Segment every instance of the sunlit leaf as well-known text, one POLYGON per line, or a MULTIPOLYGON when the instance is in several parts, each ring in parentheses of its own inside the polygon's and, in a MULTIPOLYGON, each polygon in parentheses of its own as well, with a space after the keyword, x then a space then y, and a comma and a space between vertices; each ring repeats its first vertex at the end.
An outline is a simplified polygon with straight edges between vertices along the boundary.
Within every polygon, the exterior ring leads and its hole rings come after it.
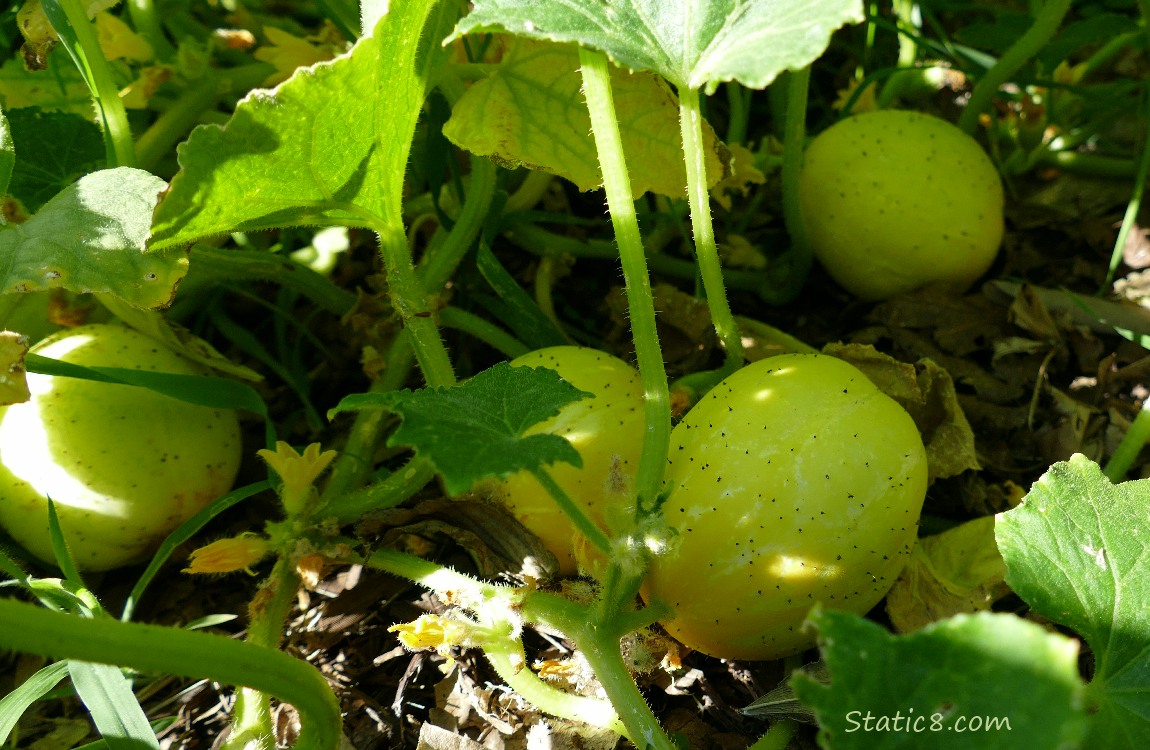
POLYGON ((1150 516, 1150 478, 1113 485, 1094 462, 1078 454, 1068 461, 1055 464, 1034 485, 1019 507, 1000 515, 996 528, 997 539, 1008 569, 1006 581, 1034 610, 1082 635, 1093 651, 1095 670, 1088 694, 1095 708, 1087 747, 1138 748, 1150 744, 1150 516))
POLYGON ((534 38, 576 43, 605 52, 620 67, 656 72, 677 86, 711 89, 721 81, 735 80, 754 88, 764 88, 782 71, 804 67, 823 53, 835 28, 864 19, 861 0, 633 0, 581 2, 536 0, 475 0, 472 12, 459 23, 452 37, 475 31, 503 31, 534 38))
POLYGON ((441 38, 455 18, 455 4, 447 2, 397 2, 372 36, 362 38, 350 52, 333 60, 298 70, 291 78, 273 90, 257 90, 244 97, 225 126, 203 126, 194 131, 179 152, 180 170, 156 213, 153 247, 168 247, 227 232, 322 224, 379 227, 400 222, 403 182, 412 135, 424 100, 428 75, 446 54, 428 38, 441 38))
POLYGON ((1016 750, 1021 747, 1046 748, 1075 747, 1085 731, 1084 688, 1077 671, 1078 642, 1012 615, 959 615, 904 636, 894 636, 875 623, 853 614, 829 610, 813 612, 811 622, 818 627, 820 646, 832 679, 826 685, 802 673, 791 680, 797 696, 814 709, 820 726, 820 746, 834 750, 955 749, 1016 750))
POLYGON ((146 246, 153 209, 166 183, 145 171, 122 167, 94 172, 61 191, 23 224, 6 226, 0 235, 0 293, 24 292, 60 288, 80 293, 107 293, 139 308, 161 308, 170 303, 178 283, 187 271, 186 253, 178 249, 162 252, 148 252, 146 246))

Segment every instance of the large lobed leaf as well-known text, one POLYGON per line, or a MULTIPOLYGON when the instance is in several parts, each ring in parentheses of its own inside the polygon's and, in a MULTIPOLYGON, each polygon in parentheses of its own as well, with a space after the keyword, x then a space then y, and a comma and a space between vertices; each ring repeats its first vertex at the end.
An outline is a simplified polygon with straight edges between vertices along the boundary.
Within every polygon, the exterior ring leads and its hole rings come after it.
POLYGON ((1087 747, 1138 748, 1150 745, 1150 479, 1112 484, 1093 461, 1077 454, 1068 461, 1056 464, 1036 482, 1020 506, 999 516, 995 534, 1007 566, 1006 582, 1036 611, 1082 636, 1093 650, 1095 673, 1088 692, 1094 707, 1087 747))
POLYGON ((529 428, 555 415, 564 405, 591 395, 573 387, 553 371, 543 368, 513 367, 507 363, 501 363, 456 386, 381 394, 369 393, 346 397, 333 412, 384 407, 401 415, 403 422, 389 440, 389 445, 411 445, 418 455, 432 461, 450 494, 462 493, 484 478, 508 476, 522 470, 533 470, 558 461, 582 466, 578 452, 562 437, 550 434, 524 435, 529 428))
POLYGON ((1077 672, 1077 642, 1012 615, 979 614, 954 616, 909 635, 893 636, 876 623, 849 613, 826 610, 813 613, 810 620, 818 627, 823 656, 832 678, 827 686, 802 673, 791 680, 796 696, 815 710, 820 727, 819 746, 835 750, 948 749, 1009 750, 1076 747, 1086 729, 1081 682, 1077 672))
POLYGON ((677 86, 713 89, 719 82, 736 80, 752 88, 765 88, 780 72, 804 67, 825 52, 831 33, 842 25, 863 20, 862 0, 572 0, 475 0, 472 12, 460 22, 451 38, 474 31, 504 31, 533 38, 575 43, 603 51, 620 67, 656 72, 677 86))
POLYGON ((159 308, 168 305, 187 268, 186 254, 178 249, 153 253, 146 249, 152 213, 165 183, 159 178, 138 169, 122 167, 89 173, 57 194, 23 224, 6 226, 0 234, 0 294, 62 288, 79 293, 107 293, 139 308, 159 308))
POLYGON ((167 247, 234 230, 254 230, 313 224, 379 227, 400 222, 403 181, 412 135, 423 102, 429 73, 446 54, 428 38, 440 39, 456 18, 454 2, 396 2, 372 35, 360 39, 348 54, 301 70, 275 90, 255 90, 240 102, 227 125, 197 128, 179 150, 180 170, 156 213, 152 247, 167 247))

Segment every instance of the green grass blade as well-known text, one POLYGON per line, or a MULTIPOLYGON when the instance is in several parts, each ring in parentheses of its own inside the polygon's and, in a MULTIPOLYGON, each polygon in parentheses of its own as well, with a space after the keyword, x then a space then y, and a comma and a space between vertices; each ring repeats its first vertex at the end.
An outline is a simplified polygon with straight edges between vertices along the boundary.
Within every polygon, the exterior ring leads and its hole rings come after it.
POLYGON ((67 662, 55 662, 42 668, 0 700, 0 745, 4 745, 19 719, 30 706, 54 688, 67 673, 68 667, 67 662))
POLYGON ((159 746, 152 728, 132 689, 131 683, 117 667, 78 661, 67 661, 67 669, 78 695, 90 713, 109 750, 139 750, 150 749, 159 750, 159 746))

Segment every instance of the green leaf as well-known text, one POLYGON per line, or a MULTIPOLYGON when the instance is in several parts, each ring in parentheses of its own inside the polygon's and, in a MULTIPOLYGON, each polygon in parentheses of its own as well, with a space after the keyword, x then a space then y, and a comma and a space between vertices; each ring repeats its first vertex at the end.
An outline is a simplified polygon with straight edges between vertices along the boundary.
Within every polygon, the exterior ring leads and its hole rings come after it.
POLYGON ((133 692, 131 682, 124 676, 119 668, 107 665, 69 660, 68 671, 78 695, 92 716, 93 720, 110 750, 143 750, 147 748, 159 749, 159 744, 145 714, 133 692))
POLYGON ((25 223, 6 227, 0 233, 0 294, 61 288, 80 293, 107 293, 137 307, 151 309, 167 306, 187 268, 186 252, 175 250, 161 253, 145 251, 152 213, 165 182, 144 171, 123 167, 90 173, 56 195, 25 223))
POLYGON ((88 88, 78 69, 64 50, 58 49, 48 56, 48 66, 46 70, 30 71, 24 65, 20 55, 11 55, 0 67, 0 99, 8 110, 29 107, 38 107, 45 110, 71 112, 81 116, 92 117, 92 102, 88 88))
POLYGON ((549 434, 524 436, 529 428, 557 414, 563 406, 591 395, 572 386, 553 371, 542 368, 514 367, 502 362, 457 386, 382 394, 361 394, 345 398, 331 413, 354 409, 385 408, 400 414, 403 421, 387 444, 412 446, 418 455, 432 461, 450 494, 463 493, 482 478, 505 477, 522 470, 534 470, 560 460, 581 468, 582 461, 577 451, 564 438, 549 434))
POLYGON ((1077 642, 1012 615, 959 615, 904 636, 894 636, 875 623, 847 612, 815 609, 809 621, 818 627, 823 657, 832 677, 828 686, 800 673, 791 681, 797 696, 815 710, 820 726, 821 748, 879 750, 906 748, 1005 750, 1076 747, 1086 729, 1082 695, 1084 688, 1077 674, 1077 642))
MULTIPOLYGON (((515 40, 491 76, 474 84, 456 104, 443 132, 454 144, 473 153, 494 158, 502 164, 540 169, 568 179, 584 192, 596 189, 603 184, 588 111, 584 102, 577 49, 571 45, 515 40)), ((633 195, 649 191, 684 199, 687 180, 682 156, 678 101, 665 82, 649 73, 631 74, 614 67, 611 77, 621 135, 628 158, 644 168, 630 173, 633 195)), ((704 123, 707 174, 713 186, 726 172, 720 153, 721 145, 710 126, 704 123)))
POLYGON ((0 700, 0 746, 6 746, 9 735, 25 711, 34 703, 49 692, 68 674, 68 662, 54 662, 40 669, 0 700))
POLYGON ((99 127, 88 118, 69 113, 43 111, 37 108, 23 108, 8 111, 12 139, 17 154, 24 154, 26 158, 17 158, 8 192, 21 201, 28 212, 38 211, 48 200, 84 175, 104 167, 106 163, 104 141, 99 127))
POLYGON ((1094 651, 1095 673, 1089 689, 1098 711, 1092 717, 1088 747, 1133 748, 1150 745, 1150 529, 1147 522, 1147 508, 1150 504, 1150 480, 1144 479, 1113 485, 1094 462, 1078 454, 1068 461, 1055 464, 1035 484, 1020 506, 999 516, 995 533, 1007 567, 1006 582, 1036 611, 1080 634, 1094 651))
POLYGON ((403 182, 410 144, 424 98, 428 74, 447 54, 427 40, 441 38, 456 16, 454 2, 395 2, 372 36, 361 38, 349 53, 330 61, 302 69, 274 90, 255 90, 240 102, 226 126, 206 126, 196 129, 179 151, 180 170, 156 213, 152 246, 160 249, 235 230, 245 231, 314 224, 381 227, 400 224, 403 182))
POLYGON ((459 23, 449 40, 472 31, 504 31, 533 38, 576 43, 603 51, 620 67, 656 72, 678 87, 713 89, 719 82, 736 80, 752 88, 765 88, 782 70, 802 68, 824 53, 831 33, 844 24, 863 21, 862 0, 621 0, 617 2, 572 2, 537 0, 475 0, 472 12, 459 23))

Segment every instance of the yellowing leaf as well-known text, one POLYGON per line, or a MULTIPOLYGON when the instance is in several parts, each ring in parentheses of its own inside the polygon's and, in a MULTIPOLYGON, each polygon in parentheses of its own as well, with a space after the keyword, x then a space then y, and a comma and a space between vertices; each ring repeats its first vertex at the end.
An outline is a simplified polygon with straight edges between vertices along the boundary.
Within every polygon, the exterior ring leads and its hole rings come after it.
POLYGON ((157 89, 170 79, 174 70, 168 65, 157 65, 142 68, 137 79, 120 91, 120 95, 125 107, 129 109, 146 109, 149 101, 157 89))
MULTIPOLYGON (((515 39, 495 73, 473 85, 455 106, 444 128, 444 136, 460 147, 510 166, 524 166, 556 174, 573 182, 581 191, 595 190, 602 182, 588 114, 582 92, 577 49, 571 45, 515 39)), ((632 190, 636 196, 648 191, 675 197, 685 197, 686 176, 682 153, 677 98, 667 85, 651 73, 630 73, 613 67, 612 82, 616 111, 625 153, 631 168, 632 190)), ((708 187, 726 175, 726 151, 709 126, 704 124, 708 187)))
POLYGON ((907 566, 888 595, 886 609, 893 625, 901 632, 910 632, 955 614, 988 610, 995 600, 1009 591, 1004 581, 1006 567, 995 541, 993 516, 987 516, 963 524, 940 534, 920 539, 907 566))
POLYGON ((98 13, 94 20, 99 44, 108 60, 126 59, 137 62, 144 62, 154 58, 154 51, 150 43, 142 36, 136 33, 125 23, 117 17, 107 12, 98 13))
POLYGON ((713 186, 711 193, 713 199, 724 208, 729 210, 731 206, 731 193, 736 193, 743 196, 747 195, 753 185, 761 185, 765 183, 766 177, 762 171, 758 169, 754 153, 741 144, 735 143, 729 145, 730 155, 728 175, 713 186))
POLYGON ((332 51, 322 49, 301 38, 275 27, 264 27, 264 33, 270 43, 253 52, 253 56, 258 60, 275 65, 276 71, 265 80, 265 85, 273 86, 287 79, 297 68, 332 59, 334 55, 332 51))

